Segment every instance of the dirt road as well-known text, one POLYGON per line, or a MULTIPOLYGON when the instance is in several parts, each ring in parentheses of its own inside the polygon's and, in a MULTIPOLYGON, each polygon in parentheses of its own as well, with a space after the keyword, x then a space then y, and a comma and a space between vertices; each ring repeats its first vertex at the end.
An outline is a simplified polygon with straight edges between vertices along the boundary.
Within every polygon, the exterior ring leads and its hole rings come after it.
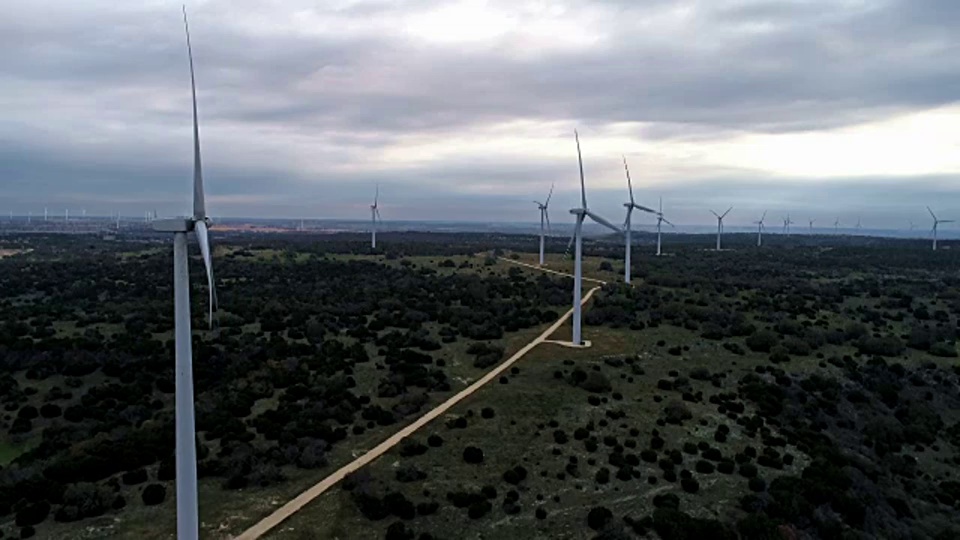
MULTIPOLYGON (((573 278, 575 275, 550 269, 544 267, 502 257, 498 257, 498 259, 508 263, 526 267, 544 272, 573 278)), ((586 277, 582 277, 583 282, 584 281, 596 283, 604 286, 607 282, 600 280, 586 277)))
MULTIPOLYGON (((508 359, 478 380, 350 463, 342 467, 312 487, 308 489, 238 536, 236 540, 253 540, 258 539, 338 483, 347 475, 361 468, 376 459, 424 426, 445 413, 452 407, 498 377, 531 350, 545 341, 572 316, 572 307, 550 327, 508 359)), ((581 305, 585 304, 600 287, 594 287, 583 296, 581 305)), ((562 274, 530 265, 524 265, 540 270, 562 274)))

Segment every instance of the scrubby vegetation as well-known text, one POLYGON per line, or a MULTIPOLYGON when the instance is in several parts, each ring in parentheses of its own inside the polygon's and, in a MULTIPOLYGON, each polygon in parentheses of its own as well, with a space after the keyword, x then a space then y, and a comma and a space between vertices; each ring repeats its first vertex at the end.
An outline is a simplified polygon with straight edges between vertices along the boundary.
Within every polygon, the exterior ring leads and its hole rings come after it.
MULTIPOLYGON (((585 312, 586 334, 595 346, 581 351, 544 344, 492 384, 342 483, 334 493, 296 515, 278 538, 320 529, 326 536, 400 538, 492 537, 720 539, 883 538, 941 540, 960 537, 960 378, 956 342, 960 305, 960 281, 952 274, 960 259, 948 250, 935 254, 898 244, 780 247, 712 253, 685 245, 663 259, 636 253, 634 286, 617 282, 623 270, 619 246, 588 241, 589 269, 609 281, 585 312)), ((238 237, 218 242, 217 275, 221 304, 217 330, 206 330, 205 294, 200 286, 193 291, 199 470, 204 485, 243 501, 308 475, 319 478, 502 361, 516 346, 511 336, 547 325, 568 307, 570 280, 511 265, 497 256, 530 262, 535 243, 520 237, 416 235, 397 236, 389 252, 374 253, 350 236, 325 239, 238 237)), ((62 536, 107 517, 120 522, 132 510, 173 524, 172 299, 169 245, 69 241, 55 238, 17 240, 35 251, 0 261, 0 404, 0 529, 6 536, 62 536)))

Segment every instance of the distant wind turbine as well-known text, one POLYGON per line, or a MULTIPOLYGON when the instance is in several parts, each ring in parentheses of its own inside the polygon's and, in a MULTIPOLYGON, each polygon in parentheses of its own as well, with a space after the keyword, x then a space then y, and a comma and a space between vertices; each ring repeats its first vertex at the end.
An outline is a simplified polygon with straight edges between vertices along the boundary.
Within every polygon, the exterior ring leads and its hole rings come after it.
POLYGON ((841 222, 840 221, 839 217, 837 217, 834 224, 835 232, 835 234, 839 234, 839 227, 841 222))
POLYGON ((662 197, 660 197, 659 204, 659 210, 657 213, 657 251, 656 255, 659 256, 661 255, 661 233, 662 223, 666 223, 672 227, 674 227, 674 225, 664 217, 663 212, 662 197))
POLYGON ((65 222, 69 222, 69 209, 65 209, 65 222))
POLYGON ((814 219, 809 219, 809 232, 812 236, 813 232, 814 224, 816 220, 814 219))
POLYGON ((753 223, 758 225, 758 229, 757 246, 760 247, 762 246, 762 234, 765 227, 764 222, 766 214, 767 216, 767 211, 764 211, 760 220, 753 223))
POLYGON ((576 345, 582 345, 581 334, 582 256, 582 228, 585 218, 589 217, 595 222, 619 233, 623 232, 605 219, 588 209, 585 191, 585 184, 582 157, 578 134, 575 130, 581 186, 581 208, 570 209, 570 213, 576 215, 576 223, 571 241, 575 243, 574 283, 573 294, 572 342, 576 345))
POLYGON ((632 188, 632 183, 627 162, 624 155, 623 159, 625 171, 628 183, 628 189, 630 200, 623 205, 628 209, 624 225, 625 235, 625 268, 624 281, 629 284, 631 281, 631 265, 632 261, 631 248, 631 223, 632 213, 635 208, 645 212, 656 214, 654 210, 635 203, 632 188))
POLYGON ((155 220, 153 224, 154 231, 172 233, 174 237, 175 347, 175 386, 177 539, 181 540, 198 538, 197 466, 191 333, 190 294, 187 236, 192 230, 197 238, 206 271, 209 296, 208 321, 212 329, 216 300, 210 243, 208 235, 208 228, 211 221, 206 212, 202 173, 195 82, 192 54, 186 12, 184 7, 184 24, 190 68, 193 117, 194 152, 193 215, 186 218, 155 220))
POLYGON ((375 192, 375 198, 373 204, 370 206, 371 210, 372 225, 371 232, 371 248, 376 250, 376 236, 378 220, 382 221, 380 217, 378 206, 379 190, 379 184, 377 184, 375 192))
POLYGON ((942 220, 937 218, 937 217, 929 207, 927 207, 928 211, 932 217, 934 221, 933 227, 931 232, 933 239, 933 251, 937 251, 938 241, 938 229, 940 224, 949 223, 955 222, 955 220, 942 220))
POLYGON ((789 236, 790 234, 790 225, 796 223, 792 221, 789 214, 787 214, 783 221, 784 225, 783 226, 783 233, 789 236))
POLYGON ((711 211, 716 217, 718 222, 717 233, 716 247, 716 251, 721 251, 721 239, 723 228, 723 220, 728 214, 732 209, 732 205, 728 210, 721 215, 712 210, 711 211))
POLYGON ((555 186, 551 183, 551 187, 547 197, 544 202, 533 201, 538 207, 540 214, 540 228, 539 251, 539 264, 542 266, 545 262, 544 256, 545 246, 545 237, 550 228, 550 223, 548 213, 548 206, 555 186))

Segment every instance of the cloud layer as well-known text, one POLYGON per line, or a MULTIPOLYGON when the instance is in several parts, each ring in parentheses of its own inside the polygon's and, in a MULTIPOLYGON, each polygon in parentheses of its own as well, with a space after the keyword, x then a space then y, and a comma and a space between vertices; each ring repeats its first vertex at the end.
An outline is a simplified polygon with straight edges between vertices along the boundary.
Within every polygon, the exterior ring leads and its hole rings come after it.
MULTIPOLYGON (((575 203, 577 185, 573 127, 581 128, 592 207, 617 217, 624 189, 620 154, 629 156, 638 191, 649 200, 662 193, 683 221, 708 222, 710 207, 732 204, 753 211, 769 207, 812 216, 856 212, 877 221, 923 220, 925 203, 949 207, 959 200, 950 176, 960 173, 960 107, 955 104, 960 78, 959 4, 951 0, 863 0, 565 1, 296 1, 213 0, 188 4, 198 73, 202 140, 212 213, 221 215, 362 218, 375 183, 382 183, 384 217, 403 219, 534 220, 531 203, 556 182, 558 211, 575 203)), ((120 3, 97 0, 69 2, 11 0, 0 23, 0 178, 0 203, 16 208, 83 206, 92 212, 140 214, 149 207, 171 215, 188 210, 190 167, 189 83, 178 3, 163 1, 120 3)))

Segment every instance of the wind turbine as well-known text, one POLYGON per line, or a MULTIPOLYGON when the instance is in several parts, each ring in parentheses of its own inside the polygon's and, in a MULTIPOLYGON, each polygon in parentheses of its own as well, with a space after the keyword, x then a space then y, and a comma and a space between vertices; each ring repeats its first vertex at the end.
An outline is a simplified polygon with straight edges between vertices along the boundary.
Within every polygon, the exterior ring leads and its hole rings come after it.
POLYGON ((732 209, 732 205, 728 210, 721 215, 712 210, 710 211, 717 217, 718 223, 717 236, 716 247, 716 251, 721 251, 721 238, 723 227, 723 220, 732 209))
POLYGON ((548 231, 550 229, 550 225, 548 213, 548 207, 554 187, 551 183, 551 187, 545 202, 533 201, 537 205, 540 212, 540 232, 539 255, 539 264, 544 266, 545 229, 545 224, 548 231))
POLYGON ((661 255, 661 225, 665 222, 672 227, 675 227, 672 223, 664 218, 662 210, 662 197, 660 197, 659 204, 659 210, 657 213, 657 251, 656 255, 659 256, 661 255))
POLYGON ((757 246, 760 247, 762 246, 762 234, 764 227, 765 229, 764 222, 767 211, 765 211, 762 216, 760 220, 753 223, 758 225, 758 231, 757 246))
POLYGON ((197 469, 191 332, 190 291, 188 264, 187 234, 192 231, 196 234, 206 271, 209 296, 209 309, 208 320, 211 327, 216 306, 216 299, 208 228, 210 220, 206 213, 202 174, 193 61, 186 12, 184 7, 184 21, 190 69, 193 112, 194 157, 193 200, 193 215, 189 217, 157 220, 153 221, 153 230, 160 232, 172 233, 174 237, 175 351, 176 484, 177 524, 177 539, 198 539, 197 469))
POLYGON ((27 222, 29 225, 32 221, 32 210, 30 211, 28 211, 28 218, 27 222))
POLYGON ((835 232, 835 234, 839 234, 840 219, 837 217, 834 224, 835 232))
POLYGON ((382 223, 378 208, 379 186, 377 183, 375 194, 375 198, 373 204, 370 206, 371 210, 372 223, 371 236, 371 248, 376 250, 376 239, 377 223, 379 219, 382 223))
POLYGON ((860 217, 858 217, 858 219, 857 223, 855 227, 858 233, 859 233, 862 227, 860 217))
POLYGON ((789 237, 790 233, 790 225, 796 223, 792 221, 789 214, 784 218, 783 223, 784 223, 783 230, 784 234, 788 235, 789 237))
POLYGON ((813 226, 816 220, 814 219, 809 219, 809 232, 812 236, 813 232, 813 226))
POLYGON ((933 251, 937 251, 937 245, 938 237, 937 239, 938 228, 940 224, 947 223, 952 223, 956 220, 941 220, 937 218, 937 217, 929 207, 927 207, 928 211, 934 220, 934 224, 932 229, 933 241, 933 251))
POLYGON ((631 251, 631 226, 632 210, 637 209, 650 213, 656 214, 655 210, 636 204, 635 202, 632 190, 632 183, 627 163, 624 155, 623 159, 626 175, 628 182, 628 189, 630 198, 629 202, 623 203, 627 211, 624 227, 625 233, 625 270, 624 281, 629 284, 631 281, 631 264, 632 260, 631 251))
POLYGON ((570 213, 576 215, 576 223, 571 241, 575 243, 574 283, 573 292, 573 319, 572 323, 573 329, 572 342, 576 345, 581 345, 581 313, 582 259, 582 228, 585 218, 589 216, 593 221, 621 234, 622 231, 605 219, 588 209, 585 191, 585 186, 582 157, 577 130, 575 131, 581 186, 581 208, 570 209, 570 213))
POLYGON ((47 219, 47 208, 45 205, 43 208, 43 220, 46 221, 47 219))

